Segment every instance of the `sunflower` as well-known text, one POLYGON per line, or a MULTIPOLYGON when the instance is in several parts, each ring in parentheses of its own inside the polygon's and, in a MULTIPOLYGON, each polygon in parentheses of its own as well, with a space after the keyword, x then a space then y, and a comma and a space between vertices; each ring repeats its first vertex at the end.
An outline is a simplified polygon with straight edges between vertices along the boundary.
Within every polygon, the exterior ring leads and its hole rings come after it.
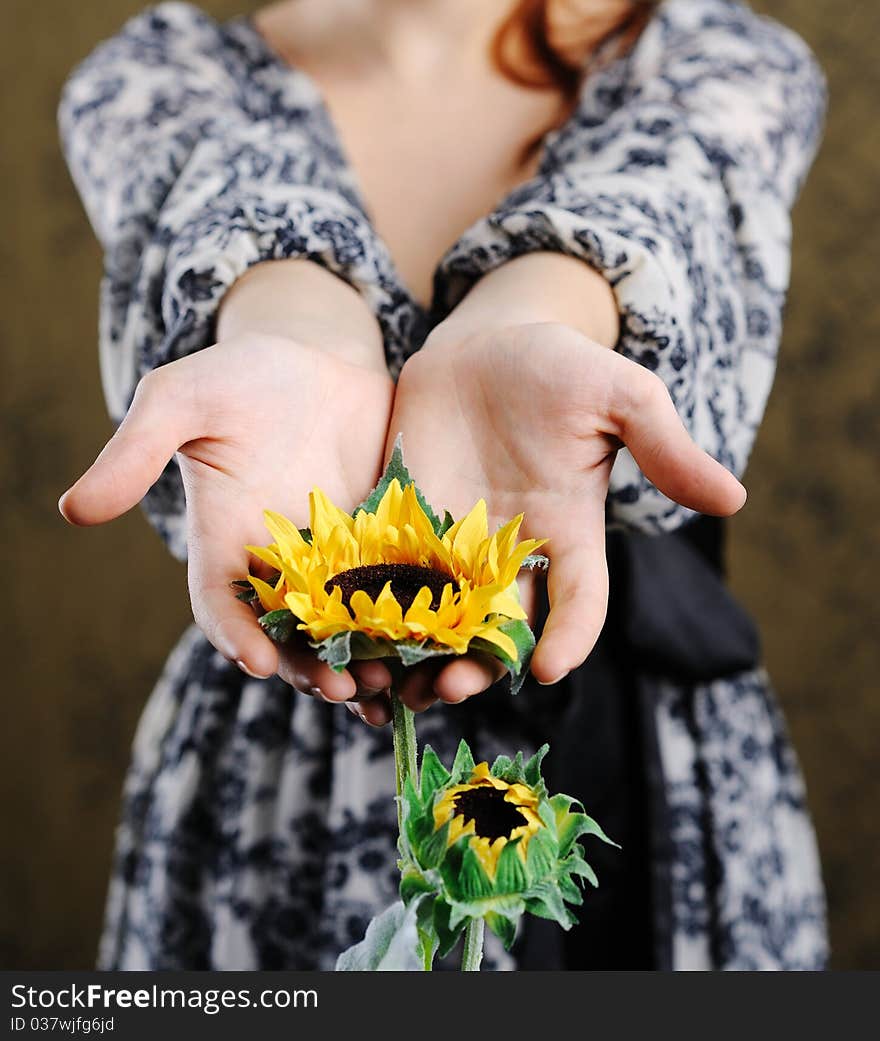
POLYGON ((435 831, 449 823, 447 843, 450 847, 463 835, 470 836, 468 845, 476 854, 488 878, 495 880, 500 854, 508 843, 516 843, 516 850, 525 865, 529 838, 545 826, 537 814, 539 796, 532 788, 520 783, 511 784, 491 774, 488 763, 483 762, 476 765, 468 781, 447 788, 433 808, 435 831))
POLYGON ((442 522, 425 501, 403 464, 398 444, 384 476, 371 496, 350 515, 333 504, 319 488, 311 492, 309 529, 301 530, 282 515, 266 510, 265 523, 274 541, 269 546, 247 546, 251 554, 268 566, 274 576, 270 581, 249 574, 247 581, 265 612, 260 621, 275 639, 289 638, 294 628, 304 632, 322 657, 338 669, 354 658, 399 656, 406 665, 440 654, 461 655, 474 648, 496 655, 517 676, 534 643, 518 594, 516 577, 523 564, 535 562, 534 551, 544 543, 533 539, 516 542, 523 519, 520 515, 489 535, 486 503, 480 500, 467 515, 455 523, 448 514, 442 522))
POLYGON ((408 780, 403 793, 404 825, 401 840, 402 865, 401 897, 406 904, 418 899, 421 937, 443 955, 451 949, 471 919, 482 918, 509 948, 514 941, 518 919, 526 912, 554 920, 568 930, 577 920, 567 905, 581 905, 583 897, 578 883, 584 880, 597 886, 596 876, 584 858, 578 839, 590 835, 615 845, 572 797, 561 794, 549 796, 540 769, 547 745, 525 763, 520 752, 514 760, 501 755, 490 767, 486 761, 476 764, 466 742, 461 742, 451 771, 447 770, 430 747, 424 749, 418 787, 408 780))

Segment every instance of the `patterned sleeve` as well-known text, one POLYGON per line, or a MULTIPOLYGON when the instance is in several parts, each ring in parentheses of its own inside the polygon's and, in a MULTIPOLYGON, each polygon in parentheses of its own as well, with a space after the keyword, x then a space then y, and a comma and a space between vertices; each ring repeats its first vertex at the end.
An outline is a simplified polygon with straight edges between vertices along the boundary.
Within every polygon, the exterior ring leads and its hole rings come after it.
MULTIPOLYGON (((666 0, 628 57, 589 78, 575 119, 548 141, 540 176, 509 197, 492 215, 472 228, 448 256, 447 306, 451 308, 478 276, 516 255, 537 250, 561 251, 584 259, 607 277, 618 300, 622 329, 618 350, 660 375, 694 440, 736 474, 743 472, 772 383, 789 272, 790 210, 819 143, 825 103, 824 79, 807 47, 796 35, 732 0, 666 0)), ((659 493, 641 474, 627 451, 621 451, 612 474, 609 522, 654 531, 673 529, 693 515, 659 493)))
MULTIPOLYGON (((58 109, 62 141, 71 172, 106 254, 101 294, 100 349, 102 377, 110 414, 118 422, 126 412, 139 379, 149 370, 211 344, 218 305, 227 289, 249 266, 263 260, 292 256, 316 260, 362 290, 377 312, 395 288, 379 276, 375 244, 352 189, 339 175, 339 156, 316 147, 314 120, 324 118, 303 78, 286 77, 281 88, 267 91, 256 82, 267 55, 250 53, 255 33, 240 35, 186 3, 164 3, 135 17, 114 37, 102 44, 71 74, 58 109)), ((171 464, 145 501, 146 513, 176 556, 185 556, 183 492, 176 464, 171 464)))

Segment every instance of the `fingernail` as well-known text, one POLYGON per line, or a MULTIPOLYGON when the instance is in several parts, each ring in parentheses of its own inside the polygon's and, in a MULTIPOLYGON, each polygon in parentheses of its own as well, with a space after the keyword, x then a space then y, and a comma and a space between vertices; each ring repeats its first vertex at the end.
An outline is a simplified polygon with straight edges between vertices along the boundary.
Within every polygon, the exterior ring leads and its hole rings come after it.
POLYGON ((68 493, 66 490, 59 498, 57 506, 60 513, 67 520, 67 514, 66 516, 64 505, 68 493))
POLYGON ((327 700, 321 688, 317 686, 311 686, 305 690, 305 693, 311 696, 320 700, 327 700))
POLYGON ((245 662, 241 659, 236 659, 235 663, 240 670, 248 676, 254 679, 262 679, 267 678, 257 674, 251 670, 245 662))
POLYGON ((357 704, 349 701, 344 702, 345 706, 349 711, 363 722, 366 722, 363 712, 357 704))

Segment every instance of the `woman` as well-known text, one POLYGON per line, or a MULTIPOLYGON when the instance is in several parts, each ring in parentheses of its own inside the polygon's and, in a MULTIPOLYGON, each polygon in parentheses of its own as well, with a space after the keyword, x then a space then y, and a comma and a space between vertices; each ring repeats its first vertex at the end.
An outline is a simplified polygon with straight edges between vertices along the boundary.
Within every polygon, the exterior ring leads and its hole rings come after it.
POLYGON ((341 505, 354 506, 375 481, 389 442, 403 432, 408 462, 430 500, 458 514, 483 496, 496 522, 524 510, 528 533, 551 539, 547 596, 529 597, 545 620, 526 689, 515 701, 493 686, 498 674, 477 656, 411 672, 401 696, 415 709, 458 703, 423 717, 420 735, 447 754, 464 732, 484 757, 552 740, 551 783, 580 797, 624 849, 599 861, 601 886, 570 935, 529 922, 510 958, 494 950, 495 964, 520 967, 817 968, 825 964, 824 905, 800 775, 763 672, 751 623, 722 587, 720 521, 743 505, 742 472, 771 385, 788 270, 789 211, 819 141, 823 80, 802 41, 733 0, 470 2, 466 0, 288 0, 224 25, 186 4, 163 4, 132 20, 71 76, 59 116, 69 165, 107 255, 102 295, 101 360, 110 411, 122 424, 97 461, 61 500, 70 522, 104 523, 140 501, 175 555, 187 558, 195 627, 183 636, 148 704, 135 741, 99 963, 106 968, 327 968, 396 891, 386 666, 365 662, 338 676, 306 654, 278 653, 228 587, 248 569, 244 544, 265 541, 260 512, 268 506, 299 519, 314 483, 341 505))

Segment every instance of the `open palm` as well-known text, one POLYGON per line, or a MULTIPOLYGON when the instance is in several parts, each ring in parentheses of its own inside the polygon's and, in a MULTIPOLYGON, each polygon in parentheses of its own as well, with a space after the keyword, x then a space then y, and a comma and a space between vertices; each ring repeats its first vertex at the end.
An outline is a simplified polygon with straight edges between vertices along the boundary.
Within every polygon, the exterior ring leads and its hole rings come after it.
MULTIPOLYGON (((194 617, 215 648, 252 674, 266 677, 277 671, 300 689, 318 688, 334 701, 355 696, 355 680, 348 674, 337 675, 310 654, 285 654, 280 662, 275 645, 262 633, 251 608, 234 600, 229 583, 248 573, 247 544, 264 544, 268 537, 262 518, 264 508, 275 509, 302 525, 308 524, 308 493, 317 484, 341 507, 352 508, 372 489, 380 471, 394 387, 386 372, 353 366, 326 352, 284 338, 259 334, 234 338, 153 371, 140 383, 129 413, 94 464, 62 498, 62 513, 74 524, 98 524, 114 518, 138 503, 176 452, 183 477, 187 501, 188 579, 194 617)), ((386 682, 386 670, 373 668, 379 688, 386 682)), ((368 683, 370 666, 362 666, 368 683)))
MULTIPOLYGON (((669 497, 700 512, 727 515, 741 508, 746 493, 735 477, 693 443, 679 419, 664 384, 649 371, 565 326, 549 323, 520 326, 457 340, 442 329, 405 365, 398 387, 388 437, 403 433, 407 462, 431 502, 459 515, 480 498, 486 499, 491 521, 498 523, 524 512, 523 535, 548 539, 550 614, 531 666, 539 682, 555 682, 585 659, 599 634, 606 612, 608 583, 605 556, 605 502, 616 449, 625 443, 647 477, 669 497)), ((432 683, 451 702, 485 687, 493 677, 471 661, 451 664, 432 683)))

